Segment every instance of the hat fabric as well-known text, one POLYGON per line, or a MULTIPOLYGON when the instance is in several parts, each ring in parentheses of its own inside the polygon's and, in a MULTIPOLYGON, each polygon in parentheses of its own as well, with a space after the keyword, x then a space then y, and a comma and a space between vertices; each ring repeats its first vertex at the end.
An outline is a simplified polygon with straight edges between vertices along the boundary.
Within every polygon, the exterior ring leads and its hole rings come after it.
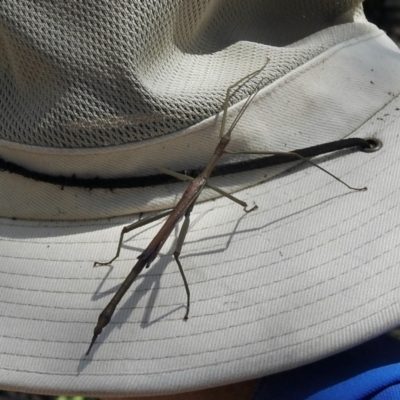
MULTIPOLYGON (((258 82, 264 84, 233 133, 232 149, 286 151, 348 137, 378 137, 384 145, 377 153, 343 152, 315 160, 322 166, 353 186, 368 186, 367 192, 352 192, 316 168, 302 165, 284 173, 288 166, 214 178, 212 183, 259 207, 249 215, 225 197, 196 204, 181 257, 191 292, 190 320, 182 321, 186 300, 182 280, 172 255, 179 229, 175 229, 151 267, 138 277, 89 355, 85 356, 98 316, 163 222, 156 222, 127 234, 119 257, 111 267, 93 267, 93 262, 109 259, 115 254, 121 228, 139 218, 139 213, 172 207, 187 184, 173 184, 156 187, 108 190, 57 186, 29 179, 6 171, 0 172, 0 272, 1 276, 0 387, 38 393, 130 396, 182 392, 246 380, 303 365, 361 343, 397 325, 400 319, 399 233, 399 173, 400 57, 398 47, 381 31, 364 20, 358 2, 293 1, 290 8, 277 1, 255 3, 243 10, 242 2, 169 2, 168 10, 159 2, 109 4, 105 2, 39 5, 23 2, 18 12, 10 0, 0 7, 5 21, 0 50, 4 70, 0 103, 5 111, 1 116, 1 157, 32 170, 56 175, 109 178, 151 174, 155 166, 179 170, 205 165, 218 141, 223 99, 227 86, 269 61, 265 69, 234 96, 228 117, 228 126, 258 82)), ((215 196, 206 189, 202 201, 215 196)))

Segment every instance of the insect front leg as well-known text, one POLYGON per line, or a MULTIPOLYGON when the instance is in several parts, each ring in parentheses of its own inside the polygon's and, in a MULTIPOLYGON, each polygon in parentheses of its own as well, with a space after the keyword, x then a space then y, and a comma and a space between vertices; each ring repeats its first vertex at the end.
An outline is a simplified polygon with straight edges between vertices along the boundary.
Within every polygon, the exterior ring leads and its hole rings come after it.
POLYGON ((288 157, 295 160, 296 159, 307 162, 308 163, 324 172, 351 190, 358 191, 363 191, 367 190, 367 187, 363 187, 357 188, 351 186, 339 178, 335 175, 308 158, 301 155, 295 152, 284 152, 262 151, 251 151, 237 152, 233 152, 226 150, 225 153, 228 154, 249 154, 253 155, 257 154, 261 155, 280 156, 288 157))

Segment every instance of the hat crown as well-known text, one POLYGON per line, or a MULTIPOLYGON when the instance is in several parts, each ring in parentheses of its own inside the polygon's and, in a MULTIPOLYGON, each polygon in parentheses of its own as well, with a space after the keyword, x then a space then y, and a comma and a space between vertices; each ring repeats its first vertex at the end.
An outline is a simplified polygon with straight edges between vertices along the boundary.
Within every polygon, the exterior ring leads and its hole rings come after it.
MULTIPOLYGON (((134 143, 175 132, 199 122, 220 111, 226 87, 257 68, 267 53, 272 62, 265 76, 271 82, 324 51, 329 43, 294 44, 306 36, 338 23, 361 20, 357 0, 335 2, 334 6, 328 1, 313 2, 298 0, 288 2, 274 1, 258 1, 250 7, 239 0, 215 3, 208 1, 186 2, 170 0, 167 13, 162 3, 120 2, 119 7, 111 2, 86 2, 70 1, 60 6, 59 2, 33 3, 28 7, 21 5, 17 12, 11 3, 3 5, 6 14, 5 25, 0 42, 0 69, 4 71, 0 78, 0 86, 5 89, 0 92, 0 139, 14 143, 53 148, 96 148, 134 143)), ((237 91, 235 102, 251 93, 252 87, 237 91)), ((332 36, 329 45, 344 39, 332 36)))

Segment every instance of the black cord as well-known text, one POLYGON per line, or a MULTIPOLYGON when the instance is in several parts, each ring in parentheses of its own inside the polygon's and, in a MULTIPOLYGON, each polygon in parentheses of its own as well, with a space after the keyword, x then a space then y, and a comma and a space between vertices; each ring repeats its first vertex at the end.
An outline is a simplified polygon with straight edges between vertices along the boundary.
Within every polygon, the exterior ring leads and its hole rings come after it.
MULTIPOLYGON (((162 174, 158 174, 146 176, 115 178, 80 178, 75 175, 70 176, 56 175, 52 175, 30 170, 20 165, 5 160, 0 157, 0 170, 14 173, 27 178, 64 187, 76 187, 92 189, 116 189, 142 187, 147 187, 178 182, 179 180, 171 176, 162 174)), ((216 166, 212 172, 211 177, 226 175, 249 171, 291 162, 300 159, 294 155, 286 154, 288 155, 276 155, 266 156, 250 160, 216 166)), ((357 147, 363 149, 370 148, 370 143, 368 140, 359 138, 352 138, 327 143, 292 151, 302 157, 307 158, 317 156, 335 151, 357 147)), ((179 171, 179 173, 187 175, 191 177, 195 177, 201 172, 203 168, 199 168, 190 170, 179 171)))

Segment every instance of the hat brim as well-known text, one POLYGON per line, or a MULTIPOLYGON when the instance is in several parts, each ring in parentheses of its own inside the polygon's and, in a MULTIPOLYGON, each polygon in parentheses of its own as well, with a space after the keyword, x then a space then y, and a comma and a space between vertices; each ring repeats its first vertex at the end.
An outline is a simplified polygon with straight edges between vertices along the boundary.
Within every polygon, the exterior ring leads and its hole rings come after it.
MULTIPOLYGON (((317 360, 367 340, 397 325, 400 321, 400 237, 399 232, 400 159, 398 130, 400 126, 400 54, 382 32, 352 40, 333 49, 291 73, 258 94, 274 104, 276 93, 286 93, 288 115, 320 135, 320 143, 338 137, 379 137, 384 147, 376 153, 349 152, 322 158, 321 165, 354 186, 368 186, 367 192, 351 192, 314 167, 300 166, 273 179, 237 193, 242 200, 259 205, 257 211, 246 214, 235 204, 224 198, 197 204, 192 213, 190 229, 181 257, 191 292, 191 313, 188 321, 182 321, 186 299, 181 277, 172 257, 178 227, 152 266, 139 277, 87 357, 86 353, 98 315, 132 267, 140 250, 146 247, 162 222, 157 222, 127 234, 120 258, 110 267, 93 267, 93 261, 107 259, 115 253, 121 227, 136 220, 137 216, 107 220, 58 222, 2 219, 0 244, 1 306, 0 316, 1 385, 6 388, 32 392, 97 395, 146 395, 194 390, 263 376, 317 360), (310 114, 301 116, 303 105, 308 102, 310 114), (325 100, 312 105, 316 96, 325 100), (321 130, 324 114, 325 130, 321 130)), ((275 121, 267 107, 263 121, 275 121)), ((1 172, 1 179, 15 179, 12 174, 1 172)))

